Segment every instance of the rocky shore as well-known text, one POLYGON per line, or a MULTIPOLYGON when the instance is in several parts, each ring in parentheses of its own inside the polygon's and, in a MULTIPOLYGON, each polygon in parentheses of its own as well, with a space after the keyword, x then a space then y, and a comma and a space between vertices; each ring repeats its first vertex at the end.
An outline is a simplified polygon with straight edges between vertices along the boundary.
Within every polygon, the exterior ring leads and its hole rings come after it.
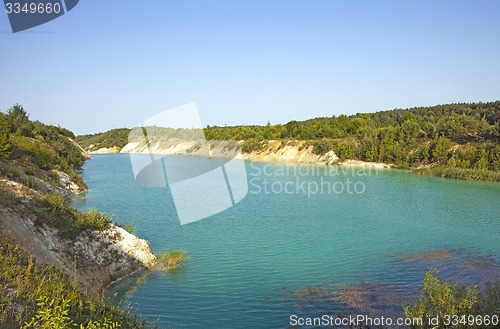
POLYGON ((62 269, 76 281, 81 290, 96 294, 101 292, 107 285, 116 280, 141 270, 154 267, 156 262, 156 257, 151 250, 147 241, 141 239, 117 226, 112 224, 108 230, 83 233, 75 240, 71 240, 60 238, 56 230, 46 225, 40 225, 38 217, 23 210, 11 207, 0 209, 0 230, 7 236, 14 240, 33 256, 37 263, 52 265, 62 269))

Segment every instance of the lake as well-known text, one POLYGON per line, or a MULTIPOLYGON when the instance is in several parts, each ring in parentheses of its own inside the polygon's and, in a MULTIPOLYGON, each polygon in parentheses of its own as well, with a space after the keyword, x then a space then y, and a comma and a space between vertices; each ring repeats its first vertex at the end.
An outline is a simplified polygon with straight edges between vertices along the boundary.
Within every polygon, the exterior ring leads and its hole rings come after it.
POLYGON ((180 224, 171 192, 168 187, 143 187, 136 183, 128 155, 124 154, 97 155, 85 163, 83 177, 90 189, 84 199, 74 203, 81 209, 95 208, 112 214, 114 221, 124 224, 134 221, 135 234, 150 241, 153 251, 185 249, 191 258, 171 273, 143 273, 123 280, 108 289, 107 294, 112 302, 125 305, 162 328, 288 328, 291 316, 312 317, 327 314, 399 314, 404 304, 415 301, 425 273, 432 266, 440 271, 438 277, 453 282, 481 284, 500 274, 500 183, 465 181, 414 175, 405 171, 331 167, 317 165, 246 163, 249 192, 242 201, 211 217, 185 225, 180 224))

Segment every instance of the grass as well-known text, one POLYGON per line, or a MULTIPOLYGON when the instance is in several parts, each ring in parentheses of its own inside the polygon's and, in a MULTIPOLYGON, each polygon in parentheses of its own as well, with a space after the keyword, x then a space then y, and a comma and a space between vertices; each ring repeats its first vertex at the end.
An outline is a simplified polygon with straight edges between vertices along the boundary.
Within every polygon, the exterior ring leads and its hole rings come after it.
POLYGON ((0 327, 8 329, 13 328, 68 328, 72 327, 84 329, 97 328, 124 328, 139 329, 152 328, 149 324, 119 307, 109 306, 105 303, 103 297, 95 297, 79 292, 75 281, 70 280, 69 276, 61 270, 53 266, 39 265, 15 242, 0 233, 0 327))
POLYGON ((469 180, 478 180, 493 181, 500 182, 500 172, 483 169, 460 168, 456 168, 443 166, 439 166, 439 167, 415 169, 414 172, 418 174, 427 175, 431 175, 449 178, 469 180))
POLYGON ((161 267, 164 272, 169 272, 181 267, 181 263, 185 260, 190 259, 185 250, 173 250, 171 251, 167 251, 163 252, 158 255, 159 261, 158 261, 161 267))
POLYGON ((70 239, 74 239, 81 233, 87 231, 92 231, 97 230, 102 231, 108 229, 111 224, 111 220, 109 216, 94 209, 84 212, 72 208, 67 205, 67 201, 64 197, 53 192, 46 192, 43 199, 41 201, 42 217, 46 218, 48 225, 58 230, 58 235, 63 238, 70 239))

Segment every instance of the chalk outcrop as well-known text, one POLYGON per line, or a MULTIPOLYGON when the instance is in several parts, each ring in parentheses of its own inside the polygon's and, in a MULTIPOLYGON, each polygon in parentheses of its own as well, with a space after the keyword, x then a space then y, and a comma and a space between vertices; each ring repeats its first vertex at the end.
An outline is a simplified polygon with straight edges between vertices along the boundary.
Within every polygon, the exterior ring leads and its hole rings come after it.
MULTIPOLYGON (((235 141, 210 141, 206 143, 179 141, 173 139, 158 143, 151 143, 147 145, 145 143, 135 142, 128 143, 121 151, 121 153, 148 154, 181 155, 200 156, 223 157, 233 157, 236 151, 235 149, 240 147, 245 141, 233 142, 235 141)), ((313 152, 313 146, 309 145, 304 141, 290 141, 286 143, 274 140, 270 140, 263 143, 262 147, 255 151, 242 153, 243 158, 251 161, 274 162, 289 162, 319 164, 333 164, 337 162, 338 158, 334 152, 330 151, 323 155, 318 155, 313 152)))
POLYGON ((112 146, 114 147, 106 148, 107 147, 100 148, 96 150, 90 152, 90 154, 105 154, 114 153, 118 153, 120 152, 120 148, 116 146, 112 146))
POLYGON ((86 159, 92 159, 92 156, 84 149, 74 140, 71 138, 67 137, 68 139, 75 147, 84 157, 86 159))
MULTIPOLYGON (((377 169, 392 168, 391 164, 368 162, 357 160, 345 160, 341 162, 335 152, 331 150, 321 155, 314 153, 312 145, 306 141, 302 141, 294 140, 286 142, 275 140, 270 140, 262 143, 262 146, 257 150, 249 152, 242 152, 242 157, 247 160, 251 161, 268 162, 284 162, 335 165, 340 165, 354 167, 364 167, 377 169)), ((173 139, 156 143, 147 144, 143 142, 130 142, 121 149, 120 153, 147 154, 174 155, 204 156, 217 157, 233 157, 235 153, 235 147, 243 145, 244 141, 211 141, 203 143, 192 141, 181 141, 173 139)), ((106 151, 101 153, 115 153, 106 151)))
MULTIPOLYGON (((35 201, 39 196, 40 192, 13 181, 2 179, 0 183, 0 194, 3 198, 10 199, 15 202, 5 202, 0 210, 0 231, 14 240, 26 250, 37 262, 56 266, 62 269, 75 279, 82 290, 87 290, 93 293, 99 293, 106 286, 116 280, 141 270, 154 267, 157 259, 151 250, 148 242, 113 224, 105 231, 84 231, 75 239, 71 240, 60 237, 57 230, 47 225, 36 210, 37 205, 35 201)), ((67 180, 68 191, 73 193, 77 192, 76 185, 60 172, 55 173, 63 180, 67 180)))
POLYGON ((367 162, 358 160, 354 160, 350 159, 339 163, 339 164, 344 166, 361 167, 377 169, 381 169, 390 168, 393 166, 390 164, 381 163, 375 162, 367 162))
POLYGON ((243 155, 245 159, 254 161, 271 162, 289 162, 302 163, 321 164, 329 162, 331 159, 313 153, 313 146, 307 145, 307 143, 303 141, 291 141, 287 143, 282 143, 281 141, 271 140, 264 143, 263 147, 259 150, 250 152, 243 155))

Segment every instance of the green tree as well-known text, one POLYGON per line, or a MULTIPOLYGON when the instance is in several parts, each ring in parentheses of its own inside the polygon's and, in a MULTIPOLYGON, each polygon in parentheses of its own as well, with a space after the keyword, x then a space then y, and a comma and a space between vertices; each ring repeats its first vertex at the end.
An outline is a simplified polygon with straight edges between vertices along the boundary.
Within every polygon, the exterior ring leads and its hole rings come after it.
MULTIPOLYGON (((427 319, 438 316, 441 320, 446 315, 455 315, 459 316, 463 315, 472 314, 474 307, 478 300, 478 292, 475 285, 460 286, 455 284, 444 283, 436 277, 437 269, 431 269, 426 273, 422 290, 423 294, 419 299, 417 303, 411 306, 407 306, 404 311, 406 317, 419 318, 423 320, 423 329, 429 326, 427 319)), ((439 328, 445 328, 443 321, 440 321, 439 328)))
POLYGON ((438 162, 445 163, 447 159, 448 150, 451 144, 449 140, 447 138, 443 137, 439 137, 431 143, 430 150, 430 154, 433 161, 438 162))
POLYGON ((0 132, 0 158, 5 159, 9 158, 11 154, 12 145, 10 142, 8 134, 5 132, 0 132))
POLYGON ((9 124, 7 119, 4 114, 0 113, 0 158, 3 159, 9 158, 11 154, 12 145, 9 138, 9 124))
POLYGON ((478 169, 488 169, 488 155, 485 149, 481 149, 478 153, 477 160, 475 166, 478 169))
POLYGON ((495 145, 490 151, 490 163, 491 170, 500 171, 500 145, 495 145))
POLYGON ((29 116, 28 114, 21 105, 17 104, 13 106, 7 111, 7 120, 9 121, 11 130, 12 133, 16 132, 19 128, 25 124, 29 124, 29 116))
POLYGON ((349 135, 356 136, 361 136, 363 131, 367 125, 366 120, 365 118, 361 117, 355 117, 350 120, 348 125, 346 131, 349 135))
POLYGON ((417 138, 419 134, 421 129, 419 124, 417 122, 408 120, 401 125, 401 130, 403 134, 403 140, 407 143, 409 143, 413 141, 417 138))
POLYGON ((345 142, 347 143, 343 143, 338 146, 336 152, 338 156, 340 161, 343 161, 349 159, 353 159, 356 157, 358 149, 357 145, 353 142, 345 142))
POLYGON ((365 139, 362 144, 360 152, 361 152, 361 159, 365 161, 374 161, 378 160, 378 153, 376 144, 376 140, 371 138, 365 138, 365 139))
POLYGON ((280 137, 280 132, 279 127, 271 125, 270 121, 268 121, 268 122, 264 128, 264 133, 263 131, 264 137, 264 139, 268 140, 279 139, 280 137))

